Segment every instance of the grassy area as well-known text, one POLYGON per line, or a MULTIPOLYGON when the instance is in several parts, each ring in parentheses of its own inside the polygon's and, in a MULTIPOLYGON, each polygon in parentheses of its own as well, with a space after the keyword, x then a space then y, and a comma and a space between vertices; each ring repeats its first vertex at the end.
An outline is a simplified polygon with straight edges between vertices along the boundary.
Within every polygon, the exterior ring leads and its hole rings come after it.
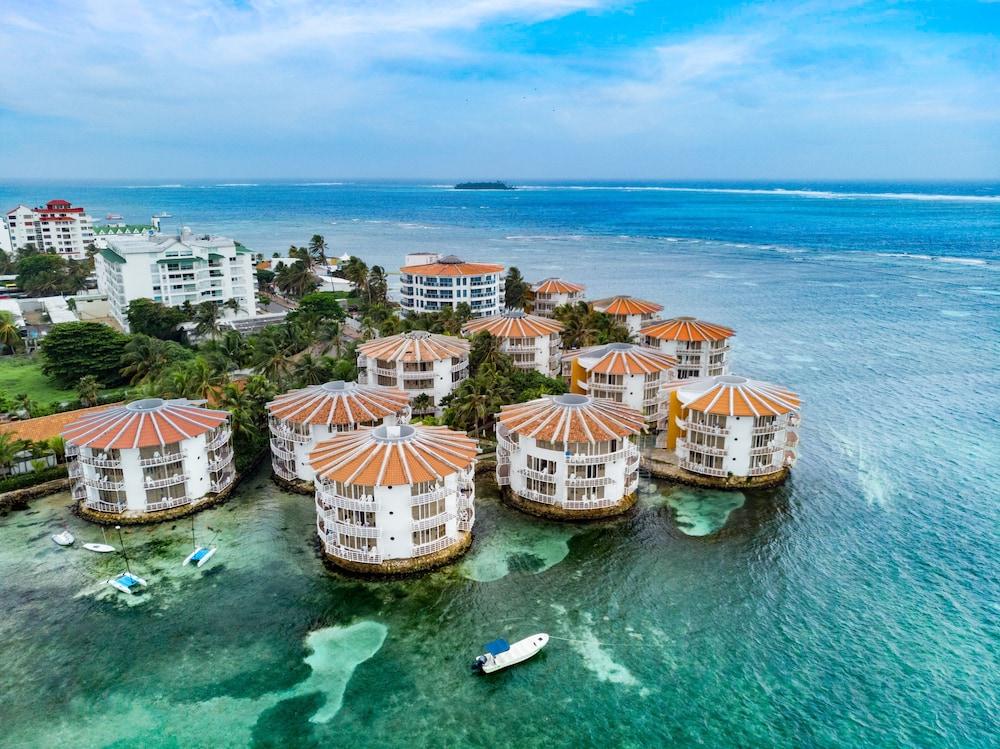
POLYGON ((0 391, 12 397, 26 392, 31 399, 42 405, 74 400, 78 397, 74 389, 65 390, 58 387, 41 372, 41 357, 37 356, 0 356, 0 391))

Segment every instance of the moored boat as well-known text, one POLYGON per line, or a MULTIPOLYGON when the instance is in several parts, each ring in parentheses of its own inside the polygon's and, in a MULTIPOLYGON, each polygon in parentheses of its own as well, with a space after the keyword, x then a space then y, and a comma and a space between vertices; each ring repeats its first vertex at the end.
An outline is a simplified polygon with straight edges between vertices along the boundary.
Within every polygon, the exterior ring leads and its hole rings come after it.
POLYGON ((198 567, 202 566, 217 552, 217 547, 198 547, 184 560, 183 565, 193 563, 198 567))
POLYGON ((511 645, 505 639, 497 639, 484 646, 486 652, 478 657, 471 667, 476 671, 483 673, 491 673, 527 660, 539 652, 549 642, 549 636, 545 633, 539 633, 518 641, 511 645))
POLYGON ((114 578, 109 579, 107 583, 124 593, 131 595, 139 588, 147 586, 147 581, 127 571, 114 578))
POLYGON ((108 553, 113 552, 116 550, 113 546, 107 544, 93 543, 85 543, 82 547, 86 550, 97 553, 108 553))
POLYGON ((61 546, 69 546, 74 543, 75 539, 68 529, 67 529, 59 533, 51 536, 52 540, 57 544, 61 546))

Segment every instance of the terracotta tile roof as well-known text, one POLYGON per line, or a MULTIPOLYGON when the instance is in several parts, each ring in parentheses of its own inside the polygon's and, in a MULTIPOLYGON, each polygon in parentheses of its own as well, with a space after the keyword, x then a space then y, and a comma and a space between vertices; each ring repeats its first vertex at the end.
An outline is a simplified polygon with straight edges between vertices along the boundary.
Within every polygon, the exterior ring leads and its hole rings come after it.
POLYGON ((388 361, 421 362, 467 357, 470 349, 469 341, 456 337, 430 333, 426 331, 412 331, 383 338, 378 338, 358 346, 358 352, 368 357, 388 361))
MULTIPOLYGON (((0 424, 0 432, 12 433, 16 438, 37 441, 47 440, 61 435, 67 425, 87 415, 102 412, 108 409, 110 405, 104 405, 58 413, 46 416, 0 424)), ((112 406, 121 404, 111 404, 112 406)))
POLYGON ((547 278, 533 286, 533 292, 538 293, 569 294, 583 292, 586 288, 582 285, 573 283, 557 278, 547 278))
POLYGON ((673 319, 658 321, 644 327, 640 331, 642 335, 661 340, 686 341, 717 341, 726 339, 734 335, 735 331, 727 327, 702 321, 692 317, 678 317, 673 319))
POLYGON ((499 338, 532 338, 546 336, 560 332, 564 326, 558 321, 533 315, 527 314, 519 310, 506 310, 498 316, 482 318, 471 321, 463 328, 463 334, 471 336, 483 330, 499 338))
POLYGON ((629 343, 610 343, 567 352, 563 355, 564 360, 577 360, 582 367, 589 372, 618 375, 629 374, 647 374, 660 371, 666 371, 676 367, 678 362, 676 358, 651 348, 629 343))
POLYGON ((170 400, 151 398, 96 411, 79 418, 65 427, 62 434, 65 440, 79 446, 101 449, 120 448, 124 449, 161 446, 178 442, 205 433, 226 422, 229 416, 228 412, 209 409, 184 399, 170 400))
POLYGON ((352 382, 336 381, 292 391, 278 397, 266 406, 271 415, 284 421, 305 424, 343 425, 350 424, 375 424, 388 415, 400 413, 409 407, 409 396, 405 391, 373 385, 363 385, 352 382))
POLYGON ((364 428, 351 432, 343 432, 319 443, 309 455, 310 464, 318 476, 326 480, 366 486, 398 486, 436 480, 470 467, 475 461, 478 450, 477 442, 464 434, 444 427, 433 427, 418 425, 401 425, 364 428))
POLYGON ((781 386, 732 375, 722 375, 713 377, 685 380, 664 385, 662 391, 677 391, 678 397, 685 408, 706 413, 730 416, 751 416, 782 415, 798 411, 802 405, 798 395, 781 386))
POLYGON ((546 397, 520 404, 503 406, 499 418, 499 423, 513 433, 518 433, 538 439, 561 442, 600 442, 640 433, 645 423, 643 415, 638 411, 618 403, 583 395, 568 394, 546 397))
POLYGON ((409 274, 427 276, 446 276, 450 277, 478 275, 503 272, 504 268, 503 264, 479 263, 465 262, 454 256, 447 256, 433 263, 401 267, 400 272, 409 274))
POLYGON ((624 295, 614 297, 593 302, 593 309, 611 315, 616 315, 620 316, 650 314, 664 310, 662 305, 624 295))

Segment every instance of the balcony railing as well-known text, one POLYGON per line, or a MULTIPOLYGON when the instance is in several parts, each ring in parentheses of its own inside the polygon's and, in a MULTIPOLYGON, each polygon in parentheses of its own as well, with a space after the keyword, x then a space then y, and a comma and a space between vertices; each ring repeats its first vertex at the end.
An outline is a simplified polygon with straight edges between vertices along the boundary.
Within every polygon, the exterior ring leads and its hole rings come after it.
POLYGON ((556 475, 552 473, 525 468, 521 468, 518 472, 528 478, 554 484, 556 483, 557 479, 556 475))
POLYGON ((402 376, 404 380, 433 380, 435 375, 433 370, 409 370, 411 371, 404 370, 402 376))
POLYGON ((468 368, 469 364, 468 360, 463 360, 458 363, 452 365, 451 370, 452 372, 456 372, 461 371, 468 368))
POLYGON ((574 465, 578 465, 597 464, 609 462, 624 457, 628 458, 638 455, 638 448, 634 445, 629 443, 617 451, 606 453, 593 455, 581 454, 572 454, 567 457, 567 463, 574 465))
POLYGON ((772 422, 772 423, 754 426, 751 433, 755 435, 773 433, 785 428, 785 423, 779 422, 772 422))
POLYGON ((720 477, 724 477, 727 475, 727 471, 723 469, 711 467, 686 460, 682 460, 678 463, 682 469, 701 474, 720 477))
POLYGON ((517 344, 505 343, 502 347, 503 350, 508 353, 538 353, 539 347, 534 344, 517 344))
POLYGON ((294 461, 296 458, 294 451, 288 449, 284 446, 285 440, 281 439, 276 439, 272 437, 270 441, 270 447, 273 455, 274 455, 285 460, 294 461))
POLYGON ((411 506, 416 506, 439 500, 447 496, 450 491, 446 485, 433 490, 415 495, 411 495, 410 502, 411 506))
POLYGON ((311 435, 298 432, 290 429, 278 423, 271 422, 270 427, 271 434, 280 438, 300 443, 308 443, 311 439, 311 435))
POLYGON ((78 459, 80 463, 94 467, 101 468, 116 468, 120 469, 122 466, 120 458, 99 457, 91 455, 89 456, 81 454, 78 459))
POLYGON ((74 478, 80 478, 83 474, 82 467, 78 461, 74 460, 68 463, 68 473, 69 477, 74 478))
POLYGON ((126 510, 126 502, 116 503, 112 503, 97 499, 88 499, 84 501, 85 506, 100 512, 119 514, 126 510))
POLYGON ((149 467, 161 465, 165 465, 177 462, 183 461, 185 454, 184 452, 177 452, 140 459, 138 464, 142 467, 149 467))
POLYGON ((87 496, 87 491, 86 487, 81 480, 73 484, 71 492, 73 498, 78 500, 83 499, 87 496))
POLYGON ((771 463, 773 464, 758 466, 750 469, 749 474, 751 476, 759 476, 766 475, 780 471, 784 466, 780 463, 771 463))
POLYGON ((385 377, 393 378, 397 378, 397 369, 391 369, 375 366, 373 367, 368 367, 369 371, 374 371, 377 375, 385 377))
POLYGON ((446 536, 427 543, 414 546, 412 552, 412 556, 416 557, 434 553, 449 547, 457 542, 457 539, 449 536, 446 536))
POLYGON ((434 516, 417 521, 413 521, 411 525, 412 531, 420 531, 439 526, 444 525, 456 517, 454 513, 446 513, 440 513, 434 516))
POLYGON ((567 500, 562 503, 563 508, 571 510, 581 510, 596 509, 614 505, 621 501, 621 499, 607 498, 602 498, 598 499, 572 500, 567 500))
POLYGON ((233 451, 226 451, 218 456, 217 458, 209 463, 208 468, 209 472, 216 472, 224 468, 233 461, 233 451))
POLYGON ((181 484, 187 481, 188 477, 186 474, 179 474, 172 476, 158 479, 146 480, 144 483, 144 489, 150 489, 161 488, 173 485, 181 484))
POLYGON ((168 509, 190 503, 191 500, 185 496, 170 498, 153 502, 147 502, 146 509, 147 512, 154 512, 168 509))
POLYGON ((728 436, 730 432, 729 428, 722 427, 718 427, 696 422, 688 421, 683 421, 678 418, 677 423, 680 428, 684 430, 697 432, 705 434, 721 436, 728 436))
POLYGON ((765 455, 780 451, 784 449, 784 445, 777 443, 772 443, 767 445, 751 448, 749 454, 752 456, 765 455))
POLYGON ((521 497, 537 503, 551 505, 562 505, 562 499, 556 495, 547 495, 533 490, 525 489, 515 491, 521 497))
POLYGON ((331 512, 337 509, 366 512, 378 512, 381 505, 373 499, 365 499, 349 498, 326 489, 322 489, 317 492, 317 507, 322 513, 331 512))
POLYGON ((587 383, 589 390, 604 390, 616 392, 624 392, 628 387, 624 384, 591 381, 587 383))
POLYGON ((102 490, 119 491, 124 490, 124 481, 113 481, 105 479, 89 478, 85 477, 83 480, 86 485, 90 487, 102 490))
POLYGON ((583 477, 567 477, 565 486, 573 488, 586 488, 610 485, 614 483, 614 479, 608 476, 591 478, 583 477))
POLYGON ((224 428, 207 446, 207 450, 213 450, 218 448, 227 442, 231 436, 231 430, 228 428, 224 428))
POLYGON ((233 482, 235 478, 235 474, 232 472, 223 474, 219 479, 211 482, 210 489, 211 493, 218 493, 229 487, 233 482))
POLYGON ((637 491, 638 487, 639 479, 637 471, 631 479, 627 482, 625 490, 625 496, 632 494, 637 491))
POLYGON ((294 471, 288 469, 281 462, 272 461, 272 469, 278 476, 288 481, 297 481, 298 477, 294 471))
POLYGON ((726 449, 708 445, 695 443, 690 441, 682 439, 678 441, 678 447, 686 449, 690 452, 696 452, 709 455, 724 457, 727 453, 726 449))

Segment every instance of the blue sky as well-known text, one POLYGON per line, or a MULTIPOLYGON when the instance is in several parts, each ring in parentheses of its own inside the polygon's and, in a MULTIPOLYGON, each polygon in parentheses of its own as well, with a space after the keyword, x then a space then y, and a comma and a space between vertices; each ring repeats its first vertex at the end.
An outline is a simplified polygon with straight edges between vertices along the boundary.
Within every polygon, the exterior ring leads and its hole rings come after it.
POLYGON ((311 0, 223 0, 25 2, 6 0, 0 8, 0 178, 444 177, 683 179, 1000 179, 1000 2, 993 0, 818 0, 754 2, 707 0, 618 2, 611 0, 356 0, 328 3, 311 0))

